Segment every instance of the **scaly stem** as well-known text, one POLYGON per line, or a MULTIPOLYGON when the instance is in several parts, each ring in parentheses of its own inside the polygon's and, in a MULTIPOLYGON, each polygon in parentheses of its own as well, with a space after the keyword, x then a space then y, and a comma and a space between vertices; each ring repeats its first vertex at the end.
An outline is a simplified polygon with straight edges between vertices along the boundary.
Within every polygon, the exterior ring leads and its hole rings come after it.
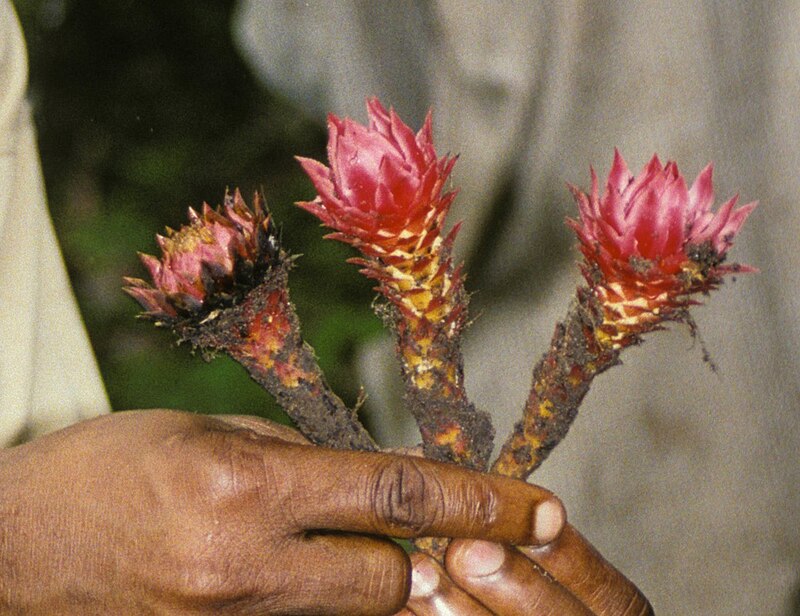
POLYGON ((174 328, 180 338, 206 350, 224 352, 245 367, 255 381, 273 395, 304 436, 316 444, 337 448, 375 451, 377 446, 357 417, 330 389, 318 365, 312 349, 301 339, 298 319, 289 298, 286 282, 289 265, 285 260, 271 269, 263 282, 251 290, 241 304, 213 313, 199 324, 183 324, 174 328))
POLYGON ((513 431, 504 444, 498 458, 492 466, 492 472, 524 480, 540 465, 558 443, 563 439, 577 414, 578 408, 593 380, 598 374, 619 363, 619 351, 599 341, 599 326, 603 321, 601 308, 588 289, 581 287, 564 321, 557 324, 549 349, 533 370, 533 382, 521 421, 516 424, 513 431))
POLYGON ((396 350, 400 363, 405 389, 404 398, 420 429, 426 457, 454 463, 478 470, 486 470, 492 449, 494 432, 489 415, 477 410, 468 400, 464 386, 463 358, 460 346, 461 334, 466 324, 468 298, 458 271, 454 269, 449 255, 453 234, 446 241, 438 237, 424 253, 397 260, 392 264, 360 259, 355 260, 366 268, 362 271, 382 282, 379 289, 391 302, 382 314, 396 335, 396 350))

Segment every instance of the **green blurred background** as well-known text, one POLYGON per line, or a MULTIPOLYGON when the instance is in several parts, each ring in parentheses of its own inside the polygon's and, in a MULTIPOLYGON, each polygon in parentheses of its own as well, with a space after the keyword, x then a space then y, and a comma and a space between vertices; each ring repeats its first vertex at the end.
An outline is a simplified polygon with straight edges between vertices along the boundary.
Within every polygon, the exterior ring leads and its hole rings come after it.
POLYGON ((282 231, 284 247, 301 257, 289 283, 307 340, 314 346, 332 387, 351 405, 356 399, 359 385, 352 362, 358 342, 380 331, 380 322, 371 312, 372 286, 343 261, 351 254, 345 246, 321 240, 323 233, 315 219, 292 205, 295 200, 313 198, 314 190, 292 157, 296 154, 324 159, 325 131, 295 107, 260 87, 234 48, 229 28, 233 0, 16 0, 16 6, 26 35, 30 59, 30 92, 39 133, 39 143, 52 218, 114 409, 168 407, 218 413, 249 413, 284 419, 274 403, 237 365, 223 357, 206 364, 186 347, 176 348, 169 333, 136 320, 137 305, 120 291, 122 275, 144 276, 136 251, 156 253, 154 235, 166 225, 177 227, 185 221, 186 206, 220 202, 227 187, 240 187, 248 200, 254 189, 262 189, 282 231))

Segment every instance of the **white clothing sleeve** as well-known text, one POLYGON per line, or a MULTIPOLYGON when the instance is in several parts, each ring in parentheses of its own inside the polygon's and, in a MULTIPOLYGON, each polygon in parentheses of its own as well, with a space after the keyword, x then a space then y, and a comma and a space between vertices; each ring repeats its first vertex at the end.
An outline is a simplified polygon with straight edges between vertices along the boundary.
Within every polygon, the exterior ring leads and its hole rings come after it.
POLYGON ((54 430, 88 417, 107 412, 109 405, 95 360, 73 296, 49 217, 30 110, 25 99, 27 83, 27 59, 20 27, 10 2, 0 1, 0 123, 0 447, 54 430))

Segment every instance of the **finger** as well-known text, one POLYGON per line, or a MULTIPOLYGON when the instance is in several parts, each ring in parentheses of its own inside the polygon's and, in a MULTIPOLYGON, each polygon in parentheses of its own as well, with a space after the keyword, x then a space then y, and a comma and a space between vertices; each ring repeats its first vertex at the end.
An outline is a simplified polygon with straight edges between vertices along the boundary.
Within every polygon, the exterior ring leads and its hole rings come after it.
POLYGON ((312 614, 310 613, 382 615, 392 614, 403 608, 407 600, 410 585, 411 569, 409 560, 402 548, 390 540, 369 537, 332 534, 321 534, 297 538, 285 553, 291 559, 281 567, 270 565, 265 573, 271 576, 279 575, 286 581, 278 599, 281 605, 291 609, 291 613, 312 614))
POLYGON ((489 611, 476 600, 453 583, 439 564, 433 559, 421 553, 416 553, 411 555, 412 567, 412 577, 411 590, 407 606, 417 616, 449 616, 453 615, 492 616, 492 612, 489 611))
POLYGON ((312 443, 296 430, 288 426, 283 425, 254 416, 240 415, 214 415, 213 419, 228 426, 249 430, 261 436, 276 438, 293 443, 309 445, 312 443))
POLYGON ((616 569, 571 525, 566 525, 561 535, 552 544, 538 548, 521 548, 523 553, 546 570, 599 616, 643 616, 653 613, 651 606, 642 593, 616 569))
POLYGON ((562 529, 566 516, 562 503, 547 490, 514 479, 477 473, 460 467, 418 458, 383 454, 303 447, 290 471, 293 495, 302 501, 302 506, 295 512, 295 519, 302 527, 371 533, 401 537, 436 536, 481 538, 504 543, 541 545, 554 539, 562 529))
POLYGON ((447 570, 453 581, 494 613, 506 616, 528 616, 557 614, 561 616, 591 616, 592 612, 562 586, 537 568, 528 558, 515 548, 484 541, 462 541, 453 541, 446 555, 447 570))

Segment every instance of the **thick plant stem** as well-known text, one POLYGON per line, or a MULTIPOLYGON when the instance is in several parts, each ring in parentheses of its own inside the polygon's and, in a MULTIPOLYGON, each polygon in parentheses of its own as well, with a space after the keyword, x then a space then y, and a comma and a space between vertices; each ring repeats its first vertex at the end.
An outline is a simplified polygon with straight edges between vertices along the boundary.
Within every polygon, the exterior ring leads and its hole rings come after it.
POLYGON ((463 381, 463 359, 457 337, 448 337, 437 326, 424 318, 418 319, 395 318, 395 327, 397 348, 405 389, 404 397, 407 407, 415 417, 423 440, 423 447, 426 457, 454 463, 478 470, 486 470, 491 452, 494 432, 489 415, 476 409, 467 397, 463 381))
POLYGON ((620 351, 600 342, 598 338, 598 327, 602 322, 602 309, 588 289, 581 287, 564 321, 557 324, 549 349, 533 369, 533 382, 523 415, 504 444, 498 458, 492 466, 492 472, 524 480, 543 462, 552 450, 565 436, 577 414, 578 408, 596 375, 619 363, 620 351))
POLYGON ((355 261, 364 266, 364 273, 379 280, 381 284, 378 288, 391 303, 382 310, 384 318, 396 335, 396 348, 404 383, 404 398, 419 427, 426 457, 458 464, 485 472, 492 451, 494 432, 489 415, 476 409, 469 401, 464 386, 463 357, 460 345, 461 335, 466 324, 468 299, 459 271, 453 267, 450 254, 454 232, 446 239, 437 238, 423 254, 409 255, 390 264, 373 260, 359 259, 355 261))
POLYGON ((198 324, 186 323, 173 326, 180 339, 207 351, 224 352, 245 367, 253 379, 275 397, 303 435, 316 444, 337 448, 373 451, 379 449, 358 419, 355 411, 348 408, 330 389, 318 365, 312 349, 301 339, 298 319, 289 298, 286 280, 289 263, 285 261, 271 269, 262 283, 252 289, 241 303, 214 313, 198 324))

